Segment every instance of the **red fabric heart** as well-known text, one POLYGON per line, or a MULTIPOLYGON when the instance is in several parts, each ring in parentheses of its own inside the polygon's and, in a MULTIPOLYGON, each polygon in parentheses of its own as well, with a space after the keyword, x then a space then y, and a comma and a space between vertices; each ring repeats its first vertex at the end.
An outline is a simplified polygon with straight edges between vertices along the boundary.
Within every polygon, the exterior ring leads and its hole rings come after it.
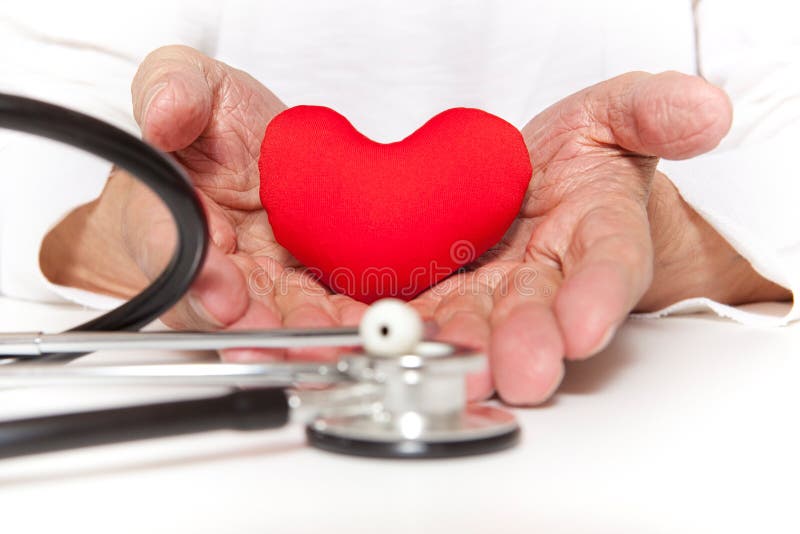
POLYGON ((280 113, 269 122, 262 145, 259 164, 261 176, 260 197, 277 241, 305 265, 313 269, 331 289, 368 303, 390 295, 408 300, 484 253, 501 239, 518 212, 532 172, 529 155, 520 132, 504 120, 478 109, 458 108, 443 111, 402 141, 386 144, 376 143, 357 131, 343 116, 326 107, 297 106, 280 113))

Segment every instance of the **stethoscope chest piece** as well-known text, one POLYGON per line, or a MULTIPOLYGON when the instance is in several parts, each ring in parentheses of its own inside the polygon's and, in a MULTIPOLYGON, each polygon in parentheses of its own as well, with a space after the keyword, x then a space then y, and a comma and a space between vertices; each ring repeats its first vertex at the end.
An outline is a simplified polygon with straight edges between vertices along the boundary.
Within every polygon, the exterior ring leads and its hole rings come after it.
POLYGON ((520 430, 513 414, 497 407, 467 404, 466 375, 482 370, 486 363, 485 355, 443 343, 422 341, 408 354, 396 356, 379 356, 361 353, 344 358, 340 363, 341 368, 362 383, 374 383, 373 401, 357 413, 322 413, 305 427, 309 444, 321 449, 349 455, 390 458, 443 458, 495 452, 512 446, 519 440, 520 430))
POLYGON ((504 410, 488 406, 467 406, 458 416, 442 421, 428 419, 421 425, 416 415, 410 412, 389 420, 378 417, 354 416, 339 418, 319 418, 305 428, 309 444, 320 449, 349 455, 384 458, 403 458, 416 459, 454 457, 495 452, 511 447, 519 441, 520 430, 512 415, 504 410), (403 431, 404 425, 421 427, 417 438, 408 438, 403 431))

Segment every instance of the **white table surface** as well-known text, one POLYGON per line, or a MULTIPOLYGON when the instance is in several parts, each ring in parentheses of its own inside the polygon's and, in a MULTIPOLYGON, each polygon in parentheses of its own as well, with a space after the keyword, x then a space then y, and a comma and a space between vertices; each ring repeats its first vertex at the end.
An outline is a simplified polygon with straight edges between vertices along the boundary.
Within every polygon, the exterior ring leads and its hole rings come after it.
MULTIPOLYGON (((253 433, 217 432, 0 461, 0 533, 50 532, 233 532, 606 532, 610 533, 691 532, 800 532, 800 416, 800 325, 770 330, 749 328, 707 315, 655 320, 630 320, 607 350, 590 361, 569 366, 565 383, 553 401, 537 409, 516 410, 524 431, 523 442, 515 449, 493 455, 440 461, 392 461, 351 458, 315 450, 305 445, 301 427, 253 433)), ((167 389, 115 388, 93 389, 17 389, 0 391, 0 418, 176 395, 167 389)), ((0 324, 4 331, 34 329, 54 331, 92 316, 91 312, 60 306, 48 306, 0 299, 0 324)), ((140 360, 187 358, 175 353, 136 356, 140 360)), ((95 362, 116 360, 120 354, 100 353, 87 358, 95 362)))

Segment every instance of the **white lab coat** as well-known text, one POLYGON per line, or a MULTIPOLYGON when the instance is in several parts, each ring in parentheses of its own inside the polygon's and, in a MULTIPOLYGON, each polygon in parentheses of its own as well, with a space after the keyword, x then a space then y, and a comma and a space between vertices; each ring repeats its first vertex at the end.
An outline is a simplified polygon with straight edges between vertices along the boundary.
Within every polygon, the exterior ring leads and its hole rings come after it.
MULTIPOLYGON (((110 2, 25 0, 4 7, 0 13, 0 90, 44 99, 89 113, 138 134, 131 110, 130 83, 138 64, 149 51, 165 44, 184 43, 251 73, 288 104, 322 104, 340 111, 368 136, 380 141, 401 139, 439 111, 454 106, 480 107, 521 127, 544 107, 590 84, 630 70, 662 71, 669 69, 701 74, 730 93, 735 109, 732 132, 714 153, 683 162, 662 162, 661 167, 688 200, 762 275, 796 292, 800 285, 800 191, 794 143, 800 142, 800 33, 796 29, 800 8, 790 0, 602 0, 476 0, 336 1, 219 0, 110 2)), ((49 284, 38 269, 38 251, 43 234, 70 209, 97 196, 108 174, 109 164, 57 144, 0 129, 0 293, 20 298, 43 300, 68 299, 103 308, 114 301, 49 284)), ((765 316, 733 309, 702 298, 672 305, 667 312, 707 306, 744 322, 779 324, 800 316, 798 306, 786 317, 765 316)))

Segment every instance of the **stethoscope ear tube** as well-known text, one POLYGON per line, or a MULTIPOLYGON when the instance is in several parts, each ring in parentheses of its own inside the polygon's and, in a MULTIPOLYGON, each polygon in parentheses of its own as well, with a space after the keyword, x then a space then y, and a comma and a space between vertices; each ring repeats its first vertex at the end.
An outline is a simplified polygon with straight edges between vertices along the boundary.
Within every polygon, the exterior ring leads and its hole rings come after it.
POLYGON ((147 404, 142 405, 5 421, 0 424, 0 459, 92 446, 224 429, 243 430, 257 430, 283 427, 289 420, 290 410, 288 393, 283 388, 259 388, 234 391, 224 395, 208 398, 147 404))
MULTIPOLYGON (((204 211, 191 183, 182 169, 164 154, 128 133, 92 117, 58 106, 27 98, 0 93, 0 127, 11 129, 49 138, 78 148, 105 159, 124 169, 140 180, 159 196, 171 213, 176 225, 177 233, 176 249, 167 267, 148 287, 120 307, 75 328, 70 331, 104 331, 137 330, 157 318, 180 300, 188 289, 202 266, 206 254, 208 231, 204 211)), ((37 359, 51 361, 71 361, 82 354, 46 354, 37 359)))

